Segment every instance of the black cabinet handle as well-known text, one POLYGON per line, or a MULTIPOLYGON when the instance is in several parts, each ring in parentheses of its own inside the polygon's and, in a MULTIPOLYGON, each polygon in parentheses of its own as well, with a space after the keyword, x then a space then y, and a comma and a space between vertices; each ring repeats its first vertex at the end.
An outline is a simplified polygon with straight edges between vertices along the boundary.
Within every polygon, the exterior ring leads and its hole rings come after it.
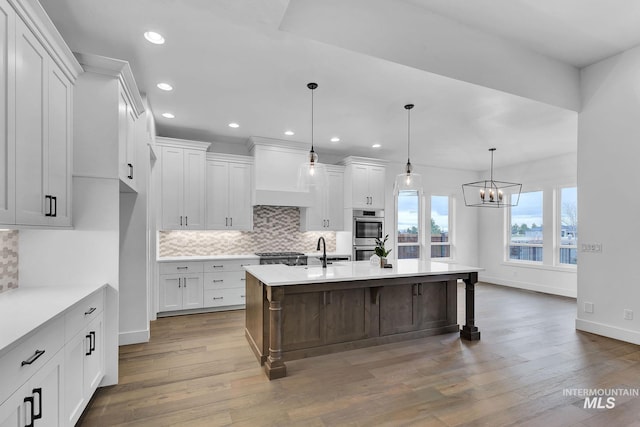
POLYGON ((244 298, 245 298, 245 295, 242 295, 239 297, 244 298))
POLYGON ((181 278, 178 278, 178 287, 181 288, 181 278))
POLYGON ((219 279, 215 280, 215 279, 211 282, 216 283, 220 283, 224 281, 223 279, 219 279))
POLYGON ((225 266, 223 265, 213 265, 212 268, 222 268, 225 266))
POLYGON ((87 334, 89 335, 84 336, 88 339, 89 339, 89 350, 84 354, 87 355, 91 355, 92 352, 91 347, 91 335, 87 334))
POLYGON ((180 226, 182 226, 183 225, 182 216, 180 216, 180 226))
POLYGON ((230 226, 233 226, 233 219, 234 218, 230 217, 230 226))
POLYGON ((34 354, 30 358, 26 360, 21 362, 21 366, 30 365, 33 363, 45 353, 45 350, 36 350, 34 354))
POLYGON ((96 333, 95 331, 91 331, 90 334, 91 337, 90 342, 90 351, 93 352, 95 351, 95 346, 96 342, 95 337, 96 333))
POLYGON ((126 177, 129 179, 133 179, 133 165, 130 163, 127 164, 129 168, 129 175, 126 177))
MULTIPOLYGON (((33 395, 38 394, 38 412, 39 413, 35 414, 35 408, 32 416, 33 420, 40 419, 42 418, 42 388, 34 388, 32 391, 33 395)), ((35 407, 35 403, 33 403, 34 408, 35 407)))
POLYGON ((423 286, 422 284, 418 284, 418 295, 420 295, 421 297, 423 290, 423 286))
POLYGON ((88 315, 89 315, 93 313, 96 309, 96 307, 90 307, 89 310, 88 310, 83 314, 88 315))
POLYGON ((34 400, 33 396, 29 396, 24 398, 24 402, 30 404, 30 410, 29 412, 31 416, 31 419, 29 423, 24 425, 26 426, 24 427, 33 427, 34 425, 34 400))
POLYGON ((52 215, 50 216, 54 217, 57 217, 57 196, 51 196, 51 198, 53 201, 53 205, 54 209, 52 215))
POLYGON ((186 288, 187 286, 187 282, 186 278, 183 278, 183 288, 186 288))
POLYGON ((188 216, 185 216, 185 226, 188 226, 188 216))
POLYGON ((52 215, 52 196, 48 195, 45 195, 45 206, 48 200, 48 207, 49 209, 47 213, 46 211, 46 205, 45 208, 45 216, 47 217, 51 217, 52 215))
POLYGON ((246 281, 246 278, 242 278, 239 280, 243 281, 246 281))
POLYGON ((179 267, 176 267, 177 270, 187 270, 188 268, 188 266, 183 266, 179 267))
POLYGON ((214 297, 211 299, 216 300, 222 300, 225 298, 223 297, 214 297))

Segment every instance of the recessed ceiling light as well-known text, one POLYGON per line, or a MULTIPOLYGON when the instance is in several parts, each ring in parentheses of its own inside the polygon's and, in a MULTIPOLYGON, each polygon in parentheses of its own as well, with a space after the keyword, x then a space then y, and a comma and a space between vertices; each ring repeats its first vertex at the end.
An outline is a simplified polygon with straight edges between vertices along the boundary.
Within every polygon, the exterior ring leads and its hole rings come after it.
POLYGON ((150 42, 154 44, 163 44, 166 42, 165 41, 164 37, 160 34, 156 32, 150 31, 148 31, 144 33, 144 37, 150 42))
POLYGON ((293 136, 295 133, 292 131, 288 130, 283 133, 288 136, 293 136))
POLYGON ((375 144, 374 145, 373 143, 372 148, 380 148, 381 146, 381 144, 377 143, 375 144))
POLYGON ((166 118, 171 119, 175 118, 175 115, 171 113, 166 112, 168 113, 163 113, 162 116, 166 118))
POLYGON ((239 128, 239 124, 238 123, 232 122, 233 123, 229 123, 228 126, 232 128, 239 128))
POLYGON ((340 138, 338 137, 333 137, 329 140, 332 142, 339 142, 340 140, 340 138))
POLYGON ((164 91, 169 91, 173 90, 173 88, 170 84, 166 83, 158 83, 157 86, 160 89, 164 91))

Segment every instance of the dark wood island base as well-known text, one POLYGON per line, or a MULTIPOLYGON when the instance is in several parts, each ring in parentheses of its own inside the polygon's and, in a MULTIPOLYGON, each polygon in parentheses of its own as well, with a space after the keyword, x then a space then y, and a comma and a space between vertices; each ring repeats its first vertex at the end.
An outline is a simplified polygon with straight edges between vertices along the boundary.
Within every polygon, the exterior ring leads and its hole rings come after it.
POLYGON ((477 281, 477 272, 319 283, 295 285, 271 286, 264 284, 247 271, 246 276, 246 326, 245 333, 250 346, 270 380, 286 377, 286 361, 435 335, 460 331, 460 338, 473 341, 480 339, 480 332, 474 324, 474 286, 477 281), (457 279, 462 279, 465 283, 466 320, 461 330, 457 322, 457 279))

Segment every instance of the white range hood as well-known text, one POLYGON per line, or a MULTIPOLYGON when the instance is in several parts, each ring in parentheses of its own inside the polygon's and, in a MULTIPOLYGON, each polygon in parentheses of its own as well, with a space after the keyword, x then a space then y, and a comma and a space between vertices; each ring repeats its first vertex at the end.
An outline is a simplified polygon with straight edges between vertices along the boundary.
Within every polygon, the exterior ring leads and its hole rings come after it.
POLYGON ((307 160, 311 144, 260 137, 250 137, 249 142, 249 150, 254 158, 253 188, 252 205, 261 205, 307 207, 312 206, 312 195, 307 191, 301 191, 298 187, 298 173, 300 165, 307 160))

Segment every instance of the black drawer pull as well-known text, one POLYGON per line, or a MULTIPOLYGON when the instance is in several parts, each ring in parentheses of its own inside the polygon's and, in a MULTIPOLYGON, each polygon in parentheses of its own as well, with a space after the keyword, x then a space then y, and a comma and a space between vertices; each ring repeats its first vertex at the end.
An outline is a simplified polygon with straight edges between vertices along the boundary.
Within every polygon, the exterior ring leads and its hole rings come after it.
POLYGON ((221 300, 225 298, 223 297, 214 297, 211 299, 216 300, 221 300))
POLYGON ((243 281, 246 281, 246 278, 242 278, 239 280, 243 281))
MULTIPOLYGON (((29 396, 24 398, 24 402, 26 403, 30 403, 30 411, 28 412, 31 416, 31 420, 30 420, 29 424, 25 424, 25 427, 34 427, 34 400, 33 396, 29 396)), ((26 414, 25 412, 25 416, 26 418, 26 414)))
POLYGON ((84 313, 85 315, 89 315, 93 313, 96 309, 96 307, 90 307, 89 310, 84 313))
POLYGON ((212 268, 222 268, 225 266, 223 265, 213 265, 212 268))
POLYGON ((185 266, 181 267, 176 267, 177 270, 187 270, 188 268, 188 266, 185 266))
POLYGON ((242 295, 239 297, 244 298, 245 298, 245 295, 242 295))
MULTIPOLYGON (((36 388, 32 390, 33 395, 34 394, 38 393, 38 412, 39 413, 35 414, 35 407, 34 409, 33 418, 34 420, 43 418, 42 417, 42 388, 36 388)), ((35 401, 33 404, 34 408, 35 406, 35 401)))
POLYGON ((45 353, 45 350, 36 350, 34 354, 30 358, 26 360, 21 362, 21 366, 30 365, 33 363, 45 353))
POLYGON ((214 278, 213 283, 217 283, 224 282, 224 281, 223 279, 219 279, 215 280, 214 278))

